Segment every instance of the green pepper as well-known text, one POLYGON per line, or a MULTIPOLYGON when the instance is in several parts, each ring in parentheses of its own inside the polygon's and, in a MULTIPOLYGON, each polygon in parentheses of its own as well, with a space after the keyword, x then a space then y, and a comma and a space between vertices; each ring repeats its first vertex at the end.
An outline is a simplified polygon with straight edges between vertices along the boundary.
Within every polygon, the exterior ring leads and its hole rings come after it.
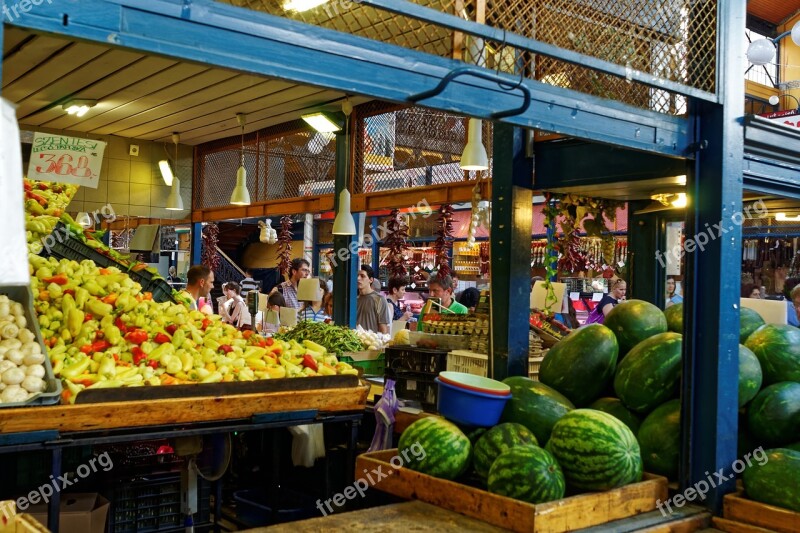
POLYGON ((113 311, 113 307, 109 304, 103 302, 99 300, 93 299, 87 303, 87 311, 97 316, 104 317, 111 314, 113 311))
POLYGON ((89 298, 90 294, 88 290, 82 287, 78 287, 75 291, 75 303, 78 308, 82 310, 89 298))
POLYGON ((68 330, 71 336, 74 337, 80 334, 82 326, 84 322, 84 313, 80 310, 76 308, 72 308, 67 316, 68 330))
POLYGON ((118 327, 112 324, 109 324, 103 327, 103 332, 106 340, 113 345, 117 344, 121 341, 122 337, 121 332, 118 327))
POLYGON ((68 293, 63 295, 62 302, 61 306, 62 312, 65 316, 69 316, 69 312, 73 309, 77 308, 76 302, 72 295, 68 293))
POLYGON ((174 354, 175 350, 174 346, 170 343, 159 344, 153 351, 148 353, 148 359, 153 360, 161 360, 162 356, 167 355, 174 354))
POLYGON ((102 359, 97 373, 101 376, 105 378, 109 379, 113 378, 116 374, 116 362, 113 357, 108 356, 104 356, 102 359))
POLYGON ((90 295, 97 296, 105 296, 106 292, 98 283, 92 280, 88 280, 83 284, 83 288, 87 290, 90 295))
POLYGON ((171 341, 173 345, 177 348, 181 347, 186 339, 185 332, 181 329, 177 329, 173 335, 171 341))
POLYGON ((71 380, 76 378, 89 368, 92 358, 85 356, 83 356, 64 368, 61 373, 62 378, 70 379, 71 380))
POLYGON ((200 381, 200 383, 216 383, 221 382, 223 377, 221 373, 215 371, 205 378, 200 381))

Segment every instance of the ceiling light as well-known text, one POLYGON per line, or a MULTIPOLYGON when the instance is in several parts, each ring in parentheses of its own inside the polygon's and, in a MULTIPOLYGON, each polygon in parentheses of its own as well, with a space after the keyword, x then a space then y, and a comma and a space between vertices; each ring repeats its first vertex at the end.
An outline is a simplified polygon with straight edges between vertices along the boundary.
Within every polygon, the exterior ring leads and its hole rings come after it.
POLYGON ((774 95, 770 96, 768 102, 769 100, 770 105, 774 106, 780 104, 780 97, 789 97, 794 99, 797 104, 797 110, 800 110, 800 100, 795 96, 791 94, 786 93, 780 96, 774 95))
POLYGON ((292 11, 301 12, 309 10, 319 6, 327 2, 329 0, 286 0, 283 4, 283 9, 287 11, 292 11))
POLYGON ((77 116, 79 118, 84 116, 93 107, 97 104, 97 100, 78 99, 74 99, 68 101, 61 106, 68 114, 77 116))
MULTIPOLYGON (((357 232, 354 218, 351 212, 350 194, 345 183, 345 186, 340 193, 334 222, 332 230, 332 235, 356 235, 357 232)), ((348 138, 349 117, 352 112, 352 105, 347 98, 342 105, 342 110, 345 116, 345 137, 348 138)), ((345 158, 345 171, 344 171, 346 182, 349 178, 349 170, 348 165, 350 156, 349 151, 342 156, 345 158)))
POLYGON ((682 208, 686 207, 688 202, 687 197, 685 193, 682 192, 675 195, 671 202, 671 205, 677 208, 682 208))
POLYGON ((467 144, 464 149, 459 165, 462 170, 474 170, 479 171, 488 169, 488 158, 486 150, 482 142, 482 120, 470 118, 469 120, 467 144))
POLYGON ((317 131, 323 133, 329 133, 341 130, 339 122, 335 120, 335 118, 328 114, 323 112, 314 113, 302 115, 302 119, 308 123, 313 128, 317 131))
POLYGON ((182 198, 180 192, 180 180, 176 177, 172 183, 166 207, 167 210, 178 211, 184 209, 182 198))
MULTIPOLYGON (((164 181, 167 186, 171 186, 176 173, 173 173, 168 160, 160 160, 158 163, 161 174, 164 181)), ((175 146, 175 156, 174 163, 177 172, 178 158, 178 145, 180 138, 179 133, 172 133, 172 140, 175 146)))
POLYGON ((775 219, 777 221, 784 221, 796 222, 800 221, 800 215, 790 216, 789 216, 784 212, 778 212, 775 219))
POLYGON ((791 38, 795 45, 800 46, 800 21, 797 21, 791 30, 783 33, 773 39, 765 38, 754 41, 749 45, 746 54, 749 61, 755 65, 764 65, 771 62, 775 56, 777 44, 782 38, 791 35, 791 38))
POLYGON ((241 128, 241 159, 240 166, 237 171, 236 184, 231 196, 230 203, 234 205, 249 205, 251 202, 249 192, 247 185, 247 173, 244 164, 244 137, 245 115, 240 113, 241 114, 237 114, 237 120, 241 128))

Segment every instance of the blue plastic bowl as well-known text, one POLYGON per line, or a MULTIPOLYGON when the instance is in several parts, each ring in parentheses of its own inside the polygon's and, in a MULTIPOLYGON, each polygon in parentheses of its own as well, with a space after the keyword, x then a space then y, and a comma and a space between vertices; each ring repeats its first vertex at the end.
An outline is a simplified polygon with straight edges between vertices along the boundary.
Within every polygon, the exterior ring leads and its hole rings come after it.
POLYGON ((453 386, 438 379, 438 377, 434 380, 438 385, 438 392, 437 407, 439 414, 452 421, 459 424, 476 427, 490 427, 498 424, 506 403, 511 398, 511 394, 504 396, 483 393, 453 386))

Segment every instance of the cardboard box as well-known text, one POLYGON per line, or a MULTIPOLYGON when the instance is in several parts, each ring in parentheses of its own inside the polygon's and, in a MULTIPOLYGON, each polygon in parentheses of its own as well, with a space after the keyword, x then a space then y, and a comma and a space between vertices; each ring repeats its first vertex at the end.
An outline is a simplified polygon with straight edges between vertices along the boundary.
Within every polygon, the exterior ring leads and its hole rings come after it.
MULTIPOLYGON (((78 493, 74 494, 61 494, 59 530, 63 532, 104 533, 110 502, 97 493, 78 493)), ((38 504, 28 508, 27 512, 43 525, 47 525, 47 504, 38 504)))

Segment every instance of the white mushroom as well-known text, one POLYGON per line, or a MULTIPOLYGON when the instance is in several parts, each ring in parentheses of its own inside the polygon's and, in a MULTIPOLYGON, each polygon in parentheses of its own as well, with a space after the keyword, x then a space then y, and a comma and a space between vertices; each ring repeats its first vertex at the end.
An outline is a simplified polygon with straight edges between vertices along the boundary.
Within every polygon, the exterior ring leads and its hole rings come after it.
POLYGON ((22 388, 31 393, 36 393, 43 392, 46 388, 46 383, 40 378, 33 376, 27 376, 22 382, 22 388))
POLYGON ((33 365, 29 365, 25 371, 27 376, 34 376, 38 378, 44 378, 46 373, 44 366, 40 364, 33 365))
POLYGON ((13 363, 18 366, 23 364, 24 360, 24 356, 23 352, 17 349, 12 349, 5 353, 5 359, 13 363))
POLYGON ((18 385, 8 385, 0 394, 0 400, 4 403, 10 403, 23 402, 27 400, 29 395, 28 391, 27 391, 18 385))
POLYGON ((42 364, 44 362, 45 358, 44 354, 40 353, 29 353, 24 356, 23 363, 25 366, 38 365, 42 364))
POLYGON ((19 368, 11 368, 2 373, 2 381, 8 385, 15 385, 19 384, 26 378, 25 371, 19 368))

